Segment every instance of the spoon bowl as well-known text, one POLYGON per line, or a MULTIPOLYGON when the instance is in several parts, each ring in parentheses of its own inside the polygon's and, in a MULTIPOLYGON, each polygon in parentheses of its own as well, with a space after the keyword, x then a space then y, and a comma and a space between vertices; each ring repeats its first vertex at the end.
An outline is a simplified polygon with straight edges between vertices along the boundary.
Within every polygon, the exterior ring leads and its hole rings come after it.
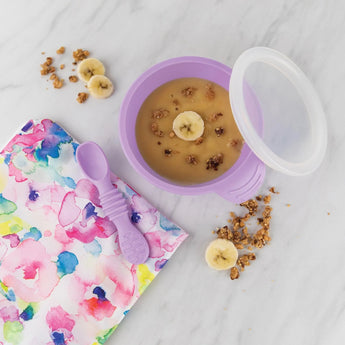
POLYGON ((95 183, 99 183, 104 180, 109 180, 110 172, 106 157, 103 151, 99 146, 94 143, 89 141, 84 143, 79 146, 76 152, 76 159, 84 173, 91 181, 95 183))

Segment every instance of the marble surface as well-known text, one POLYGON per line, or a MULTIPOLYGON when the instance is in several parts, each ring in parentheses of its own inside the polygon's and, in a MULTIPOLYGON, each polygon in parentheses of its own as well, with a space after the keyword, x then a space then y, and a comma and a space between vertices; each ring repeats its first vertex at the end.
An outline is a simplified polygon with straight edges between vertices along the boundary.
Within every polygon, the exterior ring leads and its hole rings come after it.
POLYGON ((343 199, 345 185, 341 177, 345 168, 345 119, 343 115, 345 64, 345 3, 338 0, 260 0, 139 1, 43 1, 2 1, 0 16, 0 63, 1 67, 0 90, 0 142, 4 144, 16 129, 29 118, 48 117, 58 122, 80 141, 94 140, 104 148, 114 172, 123 178, 168 216, 187 230, 191 236, 180 248, 158 278, 148 289, 110 339, 108 344, 164 345, 181 344, 239 344, 289 345, 294 344, 342 344, 345 336, 345 278, 343 274, 344 250, 343 199), (204 260, 204 251, 209 241, 215 237, 211 232, 215 227, 224 225, 235 206, 217 195, 179 196, 161 190, 149 184, 133 170, 122 152, 118 136, 118 118, 121 102, 132 81, 151 65, 171 57, 193 55, 209 57, 231 66, 242 51, 258 44, 277 49, 291 57, 305 72, 319 93, 327 118, 329 134, 328 150, 324 162, 314 174, 306 177, 288 177, 268 169, 262 192, 274 185, 281 193, 273 198, 272 243, 257 254, 257 259, 236 282, 230 280, 227 272, 217 272, 208 268, 204 260), (86 48, 105 63, 109 77, 115 82, 116 91, 112 97, 102 101, 91 99, 81 105, 75 101, 76 93, 82 90, 84 86, 69 84, 57 91, 39 74, 39 65, 43 60, 42 52, 55 56, 55 50, 62 45, 68 49, 60 61, 67 66, 61 75, 68 76, 71 69, 71 51, 77 48, 86 48))

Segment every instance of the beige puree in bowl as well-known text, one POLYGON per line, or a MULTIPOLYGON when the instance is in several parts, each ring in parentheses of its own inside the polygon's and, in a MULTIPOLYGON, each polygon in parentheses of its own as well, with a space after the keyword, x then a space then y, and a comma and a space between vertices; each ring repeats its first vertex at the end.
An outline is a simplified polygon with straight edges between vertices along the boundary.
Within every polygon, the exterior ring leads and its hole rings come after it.
POLYGON ((198 184, 212 180, 218 177, 228 170, 238 160, 243 144, 243 139, 236 125, 231 111, 228 91, 216 84, 203 79, 195 78, 181 78, 165 83, 150 94, 141 107, 136 122, 136 138, 139 151, 149 166, 160 175, 172 181, 182 185, 198 184), (193 111, 199 114, 204 122, 204 131, 201 137, 193 141, 186 141, 176 136, 173 130, 173 122, 177 115, 185 111, 193 111))

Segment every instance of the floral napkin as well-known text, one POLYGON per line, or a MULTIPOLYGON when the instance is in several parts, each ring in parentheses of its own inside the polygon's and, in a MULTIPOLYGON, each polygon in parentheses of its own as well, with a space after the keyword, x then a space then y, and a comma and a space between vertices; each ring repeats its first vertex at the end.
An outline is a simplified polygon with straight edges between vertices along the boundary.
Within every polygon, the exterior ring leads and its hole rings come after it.
POLYGON ((150 256, 146 264, 132 265, 123 258, 119 247, 116 226, 102 215, 97 188, 83 176, 75 160, 75 152, 78 145, 68 133, 50 119, 39 121, 29 121, 13 138, 0 153, 0 345, 62 345, 66 344, 87 345, 104 344, 132 306, 163 267, 174 252, 187 236, 184 231, 161 214, 140 195, 118 178, 114 177, 113 182, 127 199, 131 208, 131 219, 144 234, 150 246, 150 256))

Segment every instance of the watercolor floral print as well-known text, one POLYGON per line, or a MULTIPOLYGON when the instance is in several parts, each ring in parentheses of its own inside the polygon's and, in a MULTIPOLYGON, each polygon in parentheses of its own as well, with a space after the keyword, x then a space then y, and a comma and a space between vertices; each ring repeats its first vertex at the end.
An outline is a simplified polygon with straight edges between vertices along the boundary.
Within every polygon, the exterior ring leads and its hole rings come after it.
POLYGON ((29 121, 0 153, 0 345, 65 345, 69 344, 88 345, 104 344, 128 311, 163 267, 174 252, 187 236, 185 232, 166 218, 130 187, 114 176, 113 183, 127 197, 131 210, 131 219, 144 234, 150 245, 150 256, 146 264, 132 265, 123 258, 118 243, 116 226, 102 215, 97 188, 89 181, 83 178, 75 159, 75 152, 78 145, 68 133, 55 123, 48 119, 40 121, 29 121))

